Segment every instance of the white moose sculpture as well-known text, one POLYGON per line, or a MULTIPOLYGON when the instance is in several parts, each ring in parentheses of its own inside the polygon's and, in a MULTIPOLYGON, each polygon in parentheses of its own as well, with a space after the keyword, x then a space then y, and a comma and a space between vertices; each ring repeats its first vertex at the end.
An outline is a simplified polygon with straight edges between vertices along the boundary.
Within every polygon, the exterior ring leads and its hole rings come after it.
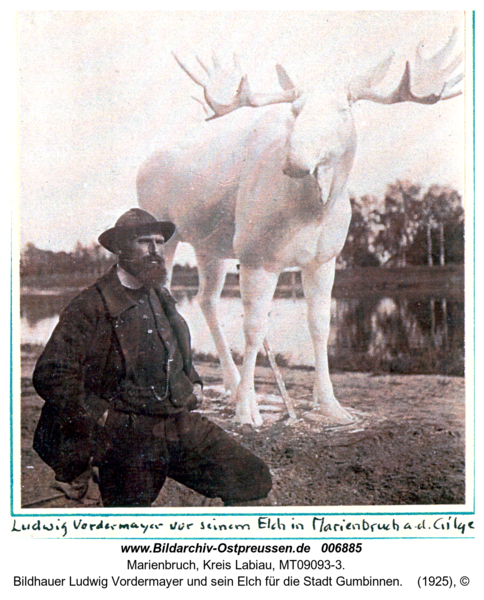
POLYGON ((214 59, 213 66, 207 67, 198 59, 198 75, 176 59, 193 81, 203 87, 205 99, 214 114, 188 137, 170 142, 142 165, 137 178, 138 204, 158 218, 172 220, 178 229, 166 247, 167 266, 170 270, 178 241, 190 242, 196 252, 200 281, 198 299, 215 344, 221 363, 225 387, 236 401, 236 420, 260 427, 262 422, 254 388, 255 361, 266 334, 268 315, 279 274, 288 267, 300 267, 315 358, 314 407, 331 424, 348 423, 353 419, 335 398, 328 368, 327 346, 330 322, 330 306, 336 259, 343 247, 351 217, 351 209, 346 185, 355 154, 356 135, 351 106, 360 99, 386 104, 410 101, 430 105, 458 95, 454 88, 464 75, 450 79, 462 60, 462 55, 447 63, 457 39, 455 30, 448 43, 430 59, 423 59, 418 50, 412 73, 408 61, 399 85, 388 95, 380 95, 373 89, 385 76, 392 60, 391 55, 365 75, 339 88, 321 88, 308 93, 299 93, 282 67, 276 66, 281 92, 253 94, 236 58, 229 72, 214 59), (245 353, 240 375, 234 363, 220 324, 217 308, 226 273, 225 259, 236 258, 240 263, 240 289, 244 312, 245 353), (420 96, 414 95, 412 88, 426 91, 420 96))

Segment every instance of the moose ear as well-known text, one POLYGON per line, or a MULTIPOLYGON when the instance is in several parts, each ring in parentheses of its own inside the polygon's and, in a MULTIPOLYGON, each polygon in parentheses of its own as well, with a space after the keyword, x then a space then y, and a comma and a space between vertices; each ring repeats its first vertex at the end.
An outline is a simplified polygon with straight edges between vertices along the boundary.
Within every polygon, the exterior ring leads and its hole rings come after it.
POLYGON ((276 69, 278 80, 280 85, 283 90, 287 90, 296 89, 296 88, 283 66, 279 64, 276 64, 276 69))
POLYGON ((292 114, 293 112, 294 117, 297 117, 300 113, 304 105, 306 100, 306 96, 303 94, 294 101, 291 106, 292 114))

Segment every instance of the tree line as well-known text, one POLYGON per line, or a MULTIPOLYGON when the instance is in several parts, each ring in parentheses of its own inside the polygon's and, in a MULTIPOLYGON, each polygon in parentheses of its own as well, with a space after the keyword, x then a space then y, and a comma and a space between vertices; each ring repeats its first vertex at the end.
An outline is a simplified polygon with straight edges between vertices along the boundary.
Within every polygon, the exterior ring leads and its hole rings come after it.
POLYGON ((379 266, 403 267, 413 265, 432 265, 460 264, 464 262, 464 213, 461 197, 457 191, 447 187, 434 185, 425 190, 420 186, 406 182, 399 182, 389 185, 382 201, 375 197, 365 196, 359 199, 351 198, 352 210, 352 218, 345 246, 338 259, 339 267, 356 267, 379 266))
MULTIPOLYGON (((403 267, 413 265, 430 265, 459 264, 464 262, 464 214, 461 196, 454 190, 446 187, 434 185, 425 190, 419 185, 398 181, 388 187, 383 199, 365 195, 361 199, 351 198, 352 217, 346 242, 338 261, 338 268, 380 266, 403 267)), ((66 274, 79 274, 97 276, 105 272, 116 261, 114 257, 97 244, 86 247, 79 242, 73 252, 41 250, 32 243, 28 243, 21 255, 20 266, 21 276, 46 276, 66 274)), ((194 271, 196 269, 175 265, 177 271, 194 271)))
POLYGON ((74 275, 78 274, 98 276, 105 272, 115 261, 114 257, 108 253, 100 246, 96 244, 87 247, 78 242, 74 251, 70 252, 62 251, 56 252, 49 250, 43 250, 38 248, 32 243, 27 243, 25 249, 21 254, 20 263, 20 273, 21 277, 33 276, 46 277, 54 275, 74 275))

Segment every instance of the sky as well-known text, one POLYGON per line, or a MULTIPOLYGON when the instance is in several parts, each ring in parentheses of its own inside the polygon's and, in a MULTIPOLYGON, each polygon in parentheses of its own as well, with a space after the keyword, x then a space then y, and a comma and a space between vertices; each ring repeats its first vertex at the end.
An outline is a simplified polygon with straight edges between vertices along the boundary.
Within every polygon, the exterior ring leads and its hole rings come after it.
MULTIPOLYGON (((135 177, 142 162, 162 145, 201 123, 205 117, 202 107, 191 96, 202 98, 201 90, 180 68, 173 58, 172 50, 190 62, 196 54, 207 61, 212 52, 223 58, 236 51, 255 91, 278 90, 274 65, 280 61, 300 90, 327 86, 329 95, 333 76, 349 80, 394 51, 396 56, 381 89, 390 89, 400 79, 406 60, 413 60, 418 43, 427 57, 445 45, 454 27, 459 27, 459 47, 464 48, 464 13, 435 11, 419 12, 376 11, 345 12, 305 11, 186 12, 86 11, 23 11, 18 17, 19 105, 20 244, 31 242, 43 249, 72 250, 78 242, 89 245, 126 210, 136 205, 135 177)), ((464 195, 464 95, 429 107, 410 103, 388 106, 362 101, 353 106, 359 147, 349 182, 350 195, 381 195, 388 184, 406 179, 426 187, 432 184, 450 185, 464 195)), ((177 261, 192 261, 190 251, 182 247, 177 261)))

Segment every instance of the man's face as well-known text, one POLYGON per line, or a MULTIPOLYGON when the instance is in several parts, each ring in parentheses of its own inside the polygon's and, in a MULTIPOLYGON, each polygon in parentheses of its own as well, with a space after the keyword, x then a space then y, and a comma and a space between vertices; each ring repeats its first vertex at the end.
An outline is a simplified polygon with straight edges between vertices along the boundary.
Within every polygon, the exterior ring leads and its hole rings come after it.
POLYGON ((166 281, 167 275, 164 258, 164 238, 159 234, 145 234, 132 239, 127 239, 120 248, 119 257, 119 263, 122 268, 135 277, 141 282, 147 285, 161 284, 162 286, 166 281))

